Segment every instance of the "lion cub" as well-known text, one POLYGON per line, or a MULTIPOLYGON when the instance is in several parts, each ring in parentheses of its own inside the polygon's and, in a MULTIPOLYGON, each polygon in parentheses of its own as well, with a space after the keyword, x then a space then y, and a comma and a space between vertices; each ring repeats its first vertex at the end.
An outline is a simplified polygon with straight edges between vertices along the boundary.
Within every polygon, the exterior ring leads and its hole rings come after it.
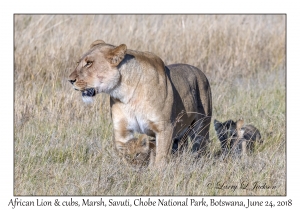
POLYGON ((156 150, 155 139, 151 139, 151 138, 144 134, 136 138, 131 139, 127 142, 126 143, 118 142, 119 153, 122 157, 125 162, 135 167, 141 167, 150 165, 154 164, 155 160, 156 150))
POLYGON ((239 120, 235 122, 232 120, 228 120, 223 123, 215 119, 214 122, 214 126, 219 140, 220 140, 221 144, 222 154, 224 155, 228 155, 229 153, 237 155, 243 155, 247 153, 248 152, 252 152, 254 148, 254 144, 255 142, 262 143, 261 135, 259 131, 255 126, 251 125, 244 125, 244 121, 243 119, 239 119, 239 120))

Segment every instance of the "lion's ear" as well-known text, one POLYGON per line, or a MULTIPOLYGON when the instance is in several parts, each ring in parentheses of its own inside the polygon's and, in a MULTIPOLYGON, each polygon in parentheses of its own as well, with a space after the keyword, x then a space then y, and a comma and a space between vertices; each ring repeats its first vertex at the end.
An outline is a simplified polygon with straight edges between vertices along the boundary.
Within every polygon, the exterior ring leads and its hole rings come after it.
POLYGON ((236 123, 236 127, 238 136, 240 138, 242 138, 244 133, 242 129, 242 128, 244 124, 244 120, 243 119, 239 119, 236 123))
POLYGON ((236 125, 237 129, 243 128, 242 127, 244 123, 244 120, 241 118, 236 122, 236 125))
POLYGON ((138 143, 145 153, 146 152, 149 150, 149 142, 147 138, 143 135, 138 139, 138 143))
POLYGON ((106 43, 102 40, 97 40, 93 42, 90 46, 90 48, 91 48, 99 44, 106 43))
POLYGON ((219 130, 222 125, 222 123, 215 119, 214 122, 214 124, 215 130, 219 130))
POLYGON ((124 154, 125 152, 126 147, 125 143, 118 141, 116 141, 115 144, 115 146, 117 150, 120 154, 124 154))
POLYGON ((124 58, 126 54, 127 48, 128 47, 124 44, 120 44, 122 45, 116 47, 108 52, 107 57, 106 55, 107 60, 111 63, 112 66, 116 66, 119 65, 119 64, 124 58))
POLYGON ((150 141, 149 139, 149 148, 153 150, 156 149, 156 143, 155 139, 151 139, 150 141))

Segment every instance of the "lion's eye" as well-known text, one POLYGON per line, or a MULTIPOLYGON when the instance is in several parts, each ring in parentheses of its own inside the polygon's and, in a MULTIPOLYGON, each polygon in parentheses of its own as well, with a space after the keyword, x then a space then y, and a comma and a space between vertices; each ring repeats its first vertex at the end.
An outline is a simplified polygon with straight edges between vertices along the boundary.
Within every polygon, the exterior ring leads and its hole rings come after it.
POLYGON ((86 67, 90 66, 93 62, 91 61, 87 61, 86 65, 84 66, 86 67))

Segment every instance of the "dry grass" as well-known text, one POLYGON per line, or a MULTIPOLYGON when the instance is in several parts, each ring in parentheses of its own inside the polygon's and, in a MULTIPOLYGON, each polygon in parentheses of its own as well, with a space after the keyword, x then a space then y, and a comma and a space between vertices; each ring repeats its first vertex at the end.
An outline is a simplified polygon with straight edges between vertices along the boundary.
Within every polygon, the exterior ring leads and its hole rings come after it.
POLYGON ((120 15, 89 15, 85 16, 59 15, 15 15, 15 41, 14 45, 15 67, 14 80, 15 84, 14 121, 14 195, 21 195, 286 195, 286 156, 285 149, 286 143, 285 132, 286 128, 285 39, 285 15, 120 15), (166 64, 177 63, 187 63, 198 67, 204 71, 211 84, 213 99, 213 119, 223 120, 236 119, 243 116, 246 123, 251 123, 260 129, 265 143, 257 148, 254 154, 243 159, 234 159, 223 161, 214 157, 220 147, 212 125, 210 130, 212 142, 210 146, 211 155, 196 161, 191 161, 191 154, 187 153, 172 159, 164 171, 146 169, 137 171, 123 165, 115 153, 112 144, 112 129, 107 95, 98 96, 92 105, 84 105, 78 92, 74 91, 66 79, 80 56, 86 51, 91 43, 98 38, 116 45, 124 43, 131 49, 153 52, 162 58, 166 64), (243 181, 249 183, 249 188, 256 181, 277 188, 269 190, 217 189, 217 185, 223 183, 227 185, 240 185, 243 181))

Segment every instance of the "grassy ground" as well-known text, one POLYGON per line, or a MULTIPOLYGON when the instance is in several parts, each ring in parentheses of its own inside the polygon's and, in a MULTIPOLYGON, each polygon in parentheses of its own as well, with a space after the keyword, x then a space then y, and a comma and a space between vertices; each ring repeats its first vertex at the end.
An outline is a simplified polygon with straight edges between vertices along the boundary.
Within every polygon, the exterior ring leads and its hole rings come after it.
POLYGON ((14 20, 15 28, 14 58, 15 58, 14 89, 14 195, 21 195, 286 195, 286 140, 285 136, 286 126, 286 112, 285 19, 284 15, 114 15, 83 16, 55 15, 16 15, 14 20), (73 90, 67 79, 78 59, 95 39, 100 39, 115 45, 125 43, 129 49, 153 52, 162 58, 166 64, 179 63, 186 63, 196 66, 204 71, 211 84, 213 100, 213 118, 222 121, 243 117, 246 123, 254 124, 262 133, 264 143, 256 148, 254 154, 239 160, 231 159, 223 161, 213 156, 221 149, 213 127, 209 130, 212 143, 208 146, 212 154, 207 157, 194 161, 188 152, 172 159, 163 171, 147 169, 137 171, 123 165, 114 151, 112 141, 112 127, 109 112, 109 97, 100 94, 92 105, 86 105, 82 102, 80 93, 73 90), (262 186, 269 186, 273 189, 253 189, 256 182, 262 186), (240 185, 249 183, 247 189, 242 189, 240 185))

